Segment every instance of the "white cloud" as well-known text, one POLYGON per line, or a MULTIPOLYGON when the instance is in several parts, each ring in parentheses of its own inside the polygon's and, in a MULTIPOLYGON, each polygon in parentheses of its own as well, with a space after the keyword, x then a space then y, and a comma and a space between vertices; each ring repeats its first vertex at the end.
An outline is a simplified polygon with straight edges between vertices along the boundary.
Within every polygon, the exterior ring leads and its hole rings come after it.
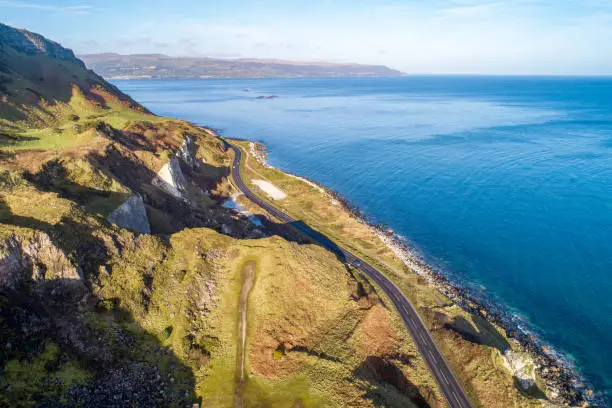
POLYGON ((0 6, 5 7, 28 9, 44 11, 49 11, 61 13, 72 14, 79 14, 77 15, 89 14, 95 10, 93 6, 87 5, 59 6, 46 4, 34 3, 29 3, 17 1, 6 1, 0 0, 0 6))

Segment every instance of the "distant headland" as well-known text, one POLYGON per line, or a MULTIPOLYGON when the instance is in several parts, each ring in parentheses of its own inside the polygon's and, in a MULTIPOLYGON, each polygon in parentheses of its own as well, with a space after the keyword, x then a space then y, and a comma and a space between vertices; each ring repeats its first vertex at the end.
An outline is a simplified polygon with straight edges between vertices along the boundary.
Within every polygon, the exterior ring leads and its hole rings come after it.
POLYGON ((110 53, 79 55, 88 67, 108 79, 145 79, 158 78, 162 79, 179 78, 191 79, 198 78, 275 78, 324 77, 366 77, 401 76, 405 74, 383 65, 366 65, 350 63, 306 62, 289 61, 270 59, 221 59, 197 57, 174 57, 161 54, 141 54, 123 55, 110 53))

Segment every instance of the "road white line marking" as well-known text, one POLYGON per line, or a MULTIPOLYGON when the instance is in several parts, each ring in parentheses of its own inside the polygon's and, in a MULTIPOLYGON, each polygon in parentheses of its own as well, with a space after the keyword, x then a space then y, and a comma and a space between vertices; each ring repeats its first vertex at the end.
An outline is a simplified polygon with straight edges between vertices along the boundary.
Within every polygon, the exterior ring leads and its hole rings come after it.
POLYGON ((461 401, 458 397, 454 390, 451 391, 451 392, 453 396, 457 402, 459 406, 460 407, 464 406, 463 405, 461 401))
POLYGON ((445 375, 443 370, 440 370, 440 373, 444 381, 447 385, 451 385, 450 384, 448 381, 448 380, 445 375))

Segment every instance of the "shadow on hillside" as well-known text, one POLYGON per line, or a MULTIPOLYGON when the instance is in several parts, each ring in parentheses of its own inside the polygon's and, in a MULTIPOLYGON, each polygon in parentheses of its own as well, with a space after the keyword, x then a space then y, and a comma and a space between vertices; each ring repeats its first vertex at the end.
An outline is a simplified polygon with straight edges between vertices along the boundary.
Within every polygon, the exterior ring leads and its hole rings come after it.
MULTIPOLYGON (((204 201, 208 204, 198 208, 181 198, 173 195, 164 187, 164 183, 131 149, 142 149, 144 145, 149 153, 154 150, 147 138, 121 137, 122 131, 104 128, 99 131, 118 143, 107 146, 104 152, 91 152, 85 157, 92 167, 141 196, 146 206, 152 234, 170 235, 186 228, 206 227, 236 238, 257 238, 265 236, 249 218, 221 205, 229 197, 222 192, 205 195, 204 191, 211 191, 230 176, 229 168, 202 163, 195 166, 188 166, 180 160, 182 170, 187 181, 188 194, 193 201, 204 201)), ((25 178, 41 191, 58 193, 60 197, 70 200, 83 207, 88 212, 106 216, 128 199, 131 193, 114 192, 78 184, 64 166, 62 159, 54 159, 44 163, 37 173, 25 173, 25 178)), ((279 235, 290 241, 306 244, 318 245, 332 252, 341 262, 346 263, 346 257, 339 247, 330 239, 301 221, 285 223, 266 220, 266 235, 279 235)), ((59 224, 65 229, 57 232, 62 236, 88 229, 87 225, 65 219, 59 224)), ((58 226, 39 225, 35 219, 28 220, 16 218, 17 224, 24 226, 28 225, 46 231, 59 228, 58 226)), ((91 236, 90 231, 83 231, 84 235, 91 236)), ((104 260, 104 253, 98 257, 104 260)), ((70 244, 63 248, 69 250, 70 244)))
POLYGON ((120 150, 114 146, 110 146, 102 153, 90 153, 88 159, 92 165, 142 197, 149 211, 149 216, 153 233, 171 234, 187 228, 194 228, 211 226, 212 218, 208 212, 196 209, 180 198, 174 196, 161 188, 162 183, 155 172, 151 171, 137 156, 127 150, 120 150))
POLYGON ((95 123, 95 128, 109 139, 122 145, 132 150, 140 150, 155 153, 156 149, 142 133, 116 129, 107 123, 101 120, 100 120, 95 123))
MULTIPOLYGON (((194 169, 187 166, 182 166, 184 174, 198 186, 206 190, 214 189, 223 179, 227 179, 230 175, 229 168, 225 166, 216 166, 205 163, 199 163, 198 167, 194 169)), ((227 196, 217 196, 216 198, 220 200, 227 199, 227 196)))
POLYGON ((82 278, 87 279, 98 273, 99 267, 106 265, 108 258, 107 248, 103 240, 96 236, 94 227, 84 223, 80 223, 69 217, 62 217, 60 221, 56 224, 50 224, 46 222, 35 218, 16 215, 11 212, 10 208, 4 200, 0 197, 0 223, 21 227, 28 228, 45 233, 53 240, 53 244, 66 253, 72 256, 72 261, 76 262, 81 268, 83 274, 82 278))
MULTIPOLYGON (((8 80, 5 84, 6 90, 5 94, 9 96, 15 96, 17 103, 34 105, 44 99, 51 106, 61 103, 69 103, 72 97, 75 80, 70 71, 79 68, 75 64, 72 70, 72 63, 69 70, 66 63, 56 61, 50 58, 45 60, 24 54, 18 53, 10 49, 9 58, 2 63, 8 80), (26 81, 13 80, 21 77, 26 79, 31 85, 26 87, 20 84, 26 81)), ((30 42, 25 36, 23 41, 30 42)), ((77 85, 87 85, 85 82, 77 85)))
MULTIPOLYGON (((217 203, 205 209, 196 209, 184 201, 164 191, 159 185, 158 175, 152 171, 131 152, 122 151, 112 146, 105 150, 104 154, 92 153, 87 157, 90 163, 108 176, 117 180, 131 190, 141 195, 148 208, 148 214, 153 234, 171 234, 187 228, 207 227, 236 238, 257 238, 253 231, 259 229, 247 217, 221 205, 230 196, 222 195, 212 196, 217 203)), ((288 240, 300 243, 319 245, 331 251, 344 263, 344 256, 337 245, 331 240, 299 221, 288 224, 266 221, 265 226, 267 235, 279 235, 288 240)), ((217 166, 201 163, 195 169, 183 165, 184 174, 191 185, 204 191, 212 189, 229 176, 229 168, 222 166, 217 166)))
POLYGON ((426 399, 415 385, 407 378, 399 367, 393 362, 378 356, 368 356, 354 372, 355 377, 361 380, 368 382, 371 386, 366 393, 365 397, 373 401, 377 406, 394 407, 416 406, 420 408, 429 408, 430 406, 426 399))
POLYGON ((15 248, 11 251, 16 262, 5 264, 0 271, 0 347, 0 406, 23 407, 29 406, 52 407, 117 407, 190 406, 195 400, 195 381, 192 371, 170 350, 162 345, 156 337, 145 332, 118 299, 103 299, 95 296, 88 283, 98 281, 98 275, 108 261, 109 255, 103 241, 95 236, 93 228, 64 217, 56 226, 30 217, 16 216, 4 201, 0 201, 0 222, 37 230, 47 234, 48 240, 34 235, 26 250, 15 248), (46 262, 58 262, 52 246, 61 249, 78 269, 81 279, 52 278, 57 265, 46 262), (63 384, 61 378, 76 368, 68 360, 78 361, 77 365, 94 376, 84 383, 63 384), (8 360, 17 360, 25 371, 5 370, 8 360), (60 350, 56 354, 47 352, 50 344, 56 344, 60 350), (41 259, 31 259, 27 251, 34 251, 41 259))
POLYGON ((473 324, 462 316, 456 316, 442 326, 447 329, 456 333, 465 340, 473 343, 495 348, 497 349, 502 353, 510 349, 511 347, 507 340, 503 337, 493 325, 480 316, 473 315, 473 324))
POLYGON ((38 190, 48 192, 55 192, 61 197, 72 201, 84 207, 86 211, 97 214, 106 215, 128 198, 130 193, 116 192, 98 189, 76 183, 69 178, 69 173, 62 163, 60 159, 54 159, 44 163, 40 170, 36 173, 24 172, 24 178, 33 184, 38 190))
POLYGON ((333 241, 323 234, 313 229, 302 221, 296 221, 288 223, 276 223, 271 221, 267 221, 266 226, 271 233, 282 237, 289 241, 296 242, 300 244, 305 244, 318 245, 334 254, 342 263, 346 263, 347 261, 346 257, 340 247, 333 241))
MULTIPOLYGON (((90 104, 103 108, 108 108, 107 97, 102 94, 107 93, 133 108, 145 110, 141 108, 129 97, 121 92, 113 85, 105 81, 92 71, 88 70, 80 60, 68 57, 63 59, 44 55, 33 55, 24 49, 10 47, 0 43, 0 70, 4 76, 2 83, 2 93, 8 97, 10 102, 20 105, 34 106, 38 105, 53 106, 59 103, 69 104, 73 96, 73 90, 76 85, 82 92, 90 104)), ((0 27, 0 37, 7 36, 13 44, 32 44, 32 40, 24 33, 10 28, 0 27)), ((48 41, 38 38, 33 41, 48 41)))
POLYGON ((56 279, 44 283, 33 282, 18 289, 0 288, 0 366, 2 372, 0 379, 0 406, 23 407, 35 406, 48 408, 75 407, 105 408, 110 407, 190 407, 195 400, 195 380, 191 369, 153 336, 145 332, 127 311, 119 306, 110 310, 101 309, 102 300, 88 292, 83 298, 83 287, 68 279, 56 279), (85 381, 65 383, 63 379, 75 370, 88 372, 89 378, 85 381), (10 360, 14 360, 7 371, 6 363, 10 360), (17 360, 22 371, 15 370, 17 360))
POLYGON ((13 146, 17 145, 22 142, 33 141, 41 140, 40 138, 32 136, 24 136, 17 133, 12 133, 0 130, 0 148, 13 146))

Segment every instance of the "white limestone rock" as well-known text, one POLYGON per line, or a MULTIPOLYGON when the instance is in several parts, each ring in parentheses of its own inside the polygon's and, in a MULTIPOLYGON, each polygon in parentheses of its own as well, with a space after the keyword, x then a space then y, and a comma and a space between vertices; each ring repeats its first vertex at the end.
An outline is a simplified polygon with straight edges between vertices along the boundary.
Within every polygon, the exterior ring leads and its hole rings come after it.
POLYGON ((161 188, 169 194, 175 197, 185 199, 184 194, 186 190, 186 181, 181 169, 179 160, 175 157, 172 157, 167 164, 162 167, 158 173, 158 178, 153 181, 153 184, 161 188))
POLYGON ((195 140, 193 136, 187 135, 184 140, 183 144, 177 153, 180 158, 187 165, 191 168, 194 169, 198 167, 199 163, 196 158, 196 150, 197 146, 195 144, 195 140))
POLYGON ((508 349, 502 356, 505 367, 511 372, 516 379, 518 383, 523 390, 528 390, 536 385, 534 370, 534 362, 526 356, 520 353, 508 349))
POLYGON ((108 216, 108 221, 113 223, 123 228, 129 229, 129 230, 146 234, 150 234, 151 231, 146 209, 143 199, 139 195, 133 194, 121 205, 108 216))

